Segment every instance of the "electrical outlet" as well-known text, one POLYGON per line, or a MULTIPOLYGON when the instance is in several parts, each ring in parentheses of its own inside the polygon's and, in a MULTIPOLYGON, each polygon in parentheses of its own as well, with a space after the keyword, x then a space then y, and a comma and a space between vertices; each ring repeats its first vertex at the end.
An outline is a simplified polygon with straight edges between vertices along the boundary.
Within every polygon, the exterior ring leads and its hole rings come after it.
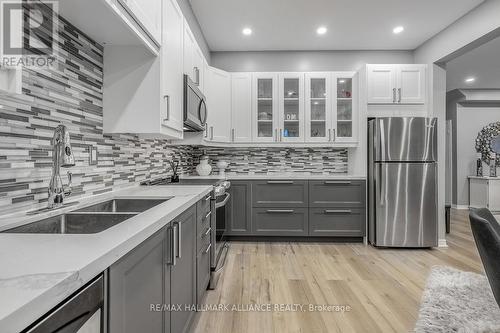
POLYGON ((93 145, 88 145, 87 149, 89 154, 89 165, 97 165, 98 161, 98 152, 97 147, 91 146, 93 145))

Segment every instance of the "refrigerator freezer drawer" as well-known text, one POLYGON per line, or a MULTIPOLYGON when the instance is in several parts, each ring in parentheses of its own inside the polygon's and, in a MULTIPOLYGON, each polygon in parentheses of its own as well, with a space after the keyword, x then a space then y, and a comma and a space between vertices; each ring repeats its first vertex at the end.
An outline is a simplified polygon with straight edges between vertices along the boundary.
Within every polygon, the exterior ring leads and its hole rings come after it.
POLYGON ((374 161, 387 162, 389 161, 402 162, 425 161, 432 162, 437 160, 437 118, 413 117, 395 117, 393 118, 378 118, 374 120, 374 141, 375 149, 373 157, 374 161))
POLYGON ((375 184, 375 198, 374 202, 375 210, 375 242, 376 246, 399 247, 430 247, 437 246, 437 208, 436 185, 437 167, 436 163, 376 163, 374 172, 375 184))

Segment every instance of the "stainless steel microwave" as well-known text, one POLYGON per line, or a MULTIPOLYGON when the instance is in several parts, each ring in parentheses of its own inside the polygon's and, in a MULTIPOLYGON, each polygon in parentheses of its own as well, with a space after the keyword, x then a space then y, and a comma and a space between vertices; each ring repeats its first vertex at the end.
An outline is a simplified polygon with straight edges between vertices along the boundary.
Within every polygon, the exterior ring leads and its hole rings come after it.
POLYGON ((196 84, 196 83, 191 80, 188 75, 184 75, 184 101, 183 105, 184 111, 184 131, 199 132, 204 130, 207 119, 207 109, 206 104, 205 97, 200 90, 196 84))

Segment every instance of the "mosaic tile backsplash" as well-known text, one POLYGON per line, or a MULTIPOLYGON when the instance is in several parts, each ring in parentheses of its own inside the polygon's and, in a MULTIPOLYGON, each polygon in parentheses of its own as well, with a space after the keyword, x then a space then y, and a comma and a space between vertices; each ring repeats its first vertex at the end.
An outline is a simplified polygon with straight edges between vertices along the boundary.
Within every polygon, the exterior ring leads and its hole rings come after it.
MULTIPOLYGON (((180 160, 181 173, 190 175, 204 150, 210 157, 214 172, 218 171, 215 165, 216 161, 223 159, 230 162, 228 172, 235 173, 308 172, 318 174, 347 172, 347 150, 322 149, 271 148, 264 149, 218 148, 171 146, 166 140, 142 139, 135 135, 103 135, 102 101, 103 97, 103 47, 93 41, 65 20, 61 18, 58 39, 57 70, 37 69, 23 69, 23 95, 0 95, 0 215, 35 209, 46 205, 47 191, 51 173, 52 155, 51 141, 54 129, 60 124, 66 125, 71 133, 71 141, 77 165, 69 169, 73 175, 72 197, 77 198, 106 192, 150 178, 170 175, 168 161, 173 158, 180 160), (98 165, 89 165, 89 146, 98 147, 98 165)), ((66 170, 62 169, 63 182, 67 182, 66 170)))
POLYGON ((284 172, 295 172, 315 174, 326 174, 347 173, 348 169, 348 154, 346 149, 317 148, 231 148, 197 147, 193 152, 193 162, 198 165, 199 157, 204 154, 208 155, 213 169, 212 173, 218 173, 216 162, 222 160, 228 161, 229 165, 225 172, 232 174, 264 174, 284 172))

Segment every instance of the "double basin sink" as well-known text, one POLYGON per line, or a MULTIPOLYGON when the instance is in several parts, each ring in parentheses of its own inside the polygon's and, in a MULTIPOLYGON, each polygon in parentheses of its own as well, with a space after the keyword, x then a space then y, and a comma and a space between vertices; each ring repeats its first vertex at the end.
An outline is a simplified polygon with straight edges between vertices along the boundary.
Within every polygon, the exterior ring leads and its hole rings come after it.
POLYGON ((160 204, 170 199, 114 199, 105 201, 95 204, 63 214, 43 219, 21 226, 3 231, 3 233, 56 234, 89 234, 98 233, 127 220, 136 215, 160 204))

